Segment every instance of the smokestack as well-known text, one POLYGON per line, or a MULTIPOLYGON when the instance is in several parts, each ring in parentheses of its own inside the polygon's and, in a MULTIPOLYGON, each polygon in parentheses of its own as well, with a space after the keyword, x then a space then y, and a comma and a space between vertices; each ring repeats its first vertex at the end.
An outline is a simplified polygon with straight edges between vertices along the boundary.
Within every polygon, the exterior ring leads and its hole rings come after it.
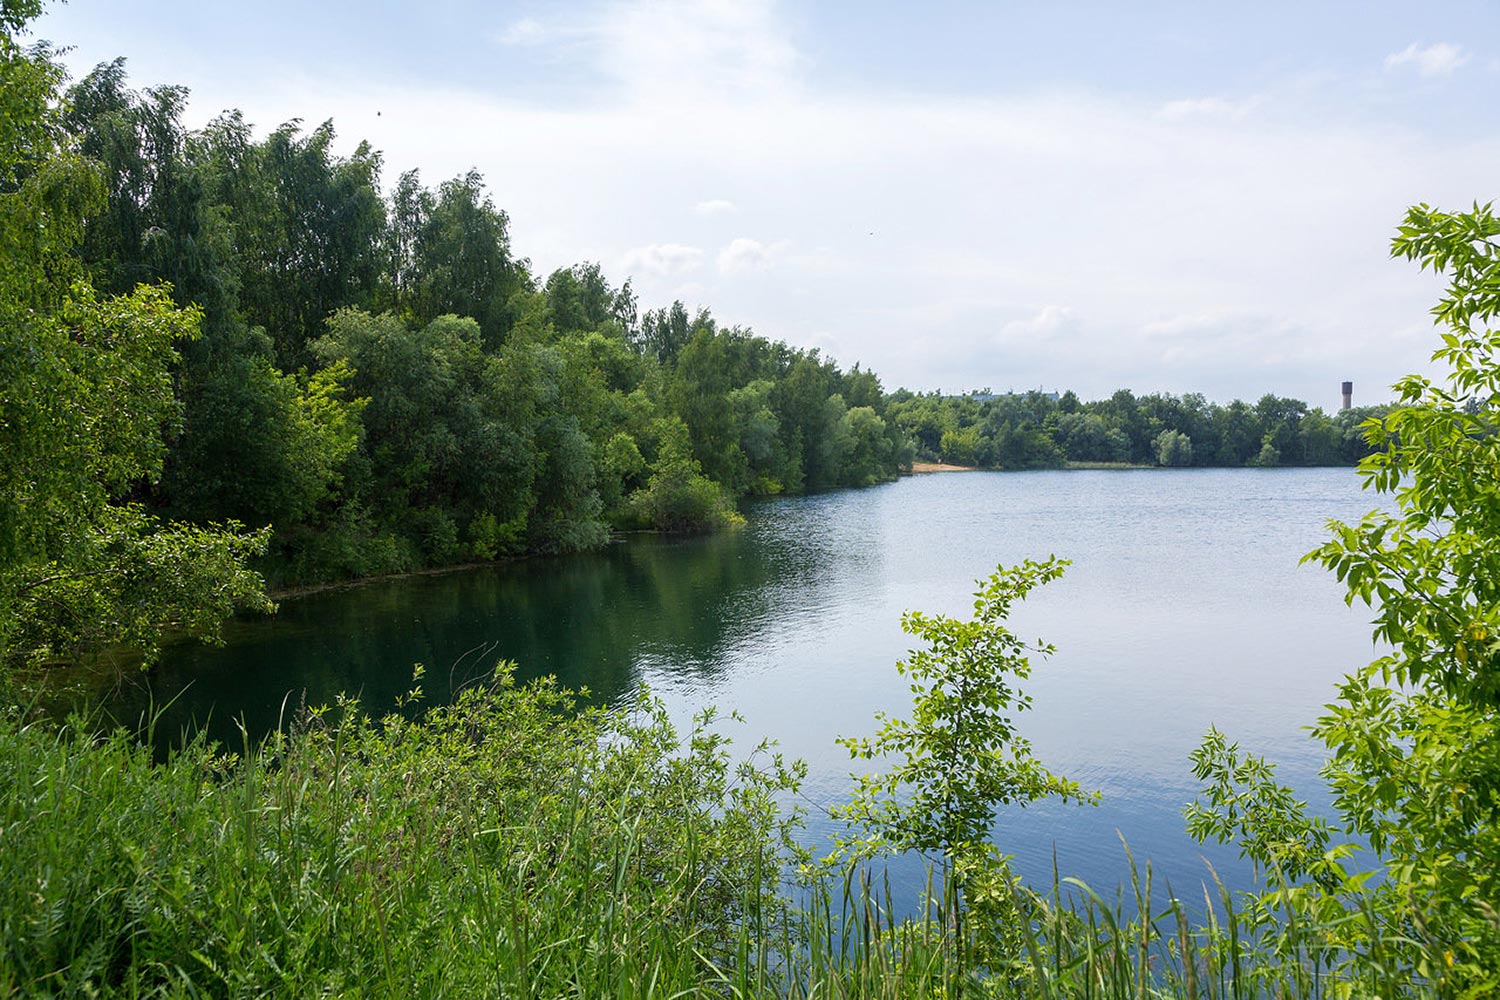
POLYGON ((1349 410, 1352 406, 1352 395, 1353 385, 1352 381, 1344 381, 1341 386, 1342 394, 1342 410, 1349 410))

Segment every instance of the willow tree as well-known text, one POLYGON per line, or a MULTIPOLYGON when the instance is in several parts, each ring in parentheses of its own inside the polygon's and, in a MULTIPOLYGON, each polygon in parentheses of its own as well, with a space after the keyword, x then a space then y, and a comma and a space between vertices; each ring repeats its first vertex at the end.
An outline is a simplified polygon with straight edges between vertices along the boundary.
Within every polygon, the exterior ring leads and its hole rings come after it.
POLYGON ((164 624, 212 638, 221 619, 238 606, 269 607, 258 576, 244 562, 264 547, 266 537, 226 527, 165 524, 130 499, 160 473, 165 448, 162 433, 178 416, 169 374, 177 343, 195 336, 200 313, 176 308, 164 287, 141 286, 126 296, 100 297, 83 274, 74 252, 83 237, 85 218, 103 205, 105 193, 98 168, 66 144, 59 111, 62 73, 44 46, 24 47, 18 39, 40 3, 6 0, 0 7, 0 455, 0 651, 0 659, 47 658, 93 643, 131 642, 152 653, 164 624))

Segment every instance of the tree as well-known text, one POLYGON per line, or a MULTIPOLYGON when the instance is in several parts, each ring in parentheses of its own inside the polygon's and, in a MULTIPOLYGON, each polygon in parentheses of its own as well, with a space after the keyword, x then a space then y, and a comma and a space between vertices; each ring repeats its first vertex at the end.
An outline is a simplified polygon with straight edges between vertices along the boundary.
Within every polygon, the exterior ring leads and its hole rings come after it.
POLYGON ((613 289, 603 275, 600 265, 594 262, 586 262, 566 269, 559 269, 549 276, 543 287, 554 326, 561 333, 599 331, 612 323, 619 336, 627 336, 637 323, 635 299, 628 280, 618 291, 613 289))
POLYGON ((1200 750, 1200 776, 1210 779, 1209 804, 1195 812, 1196 833, 1238 841, 1274 878, 1261 912, 1292 912, 1305 932, 1322 933, 1320 955, 1374 992, 1390 996, 1392 983, 1420 983, 1439 996, 1488 996, 1500 987, 1500 434, 1500 332, 1490 327, 1500 309, 1500 224, 1488 206, 1448 214, 1421 205, 1410 210, 1393 243, 1393 253, 1448 275, 1449 286, 1434 311, 1443 332, 1433 359, 1447 370, 1440 382, 1415 374, 1397 382, 1398 407, 1363 424, 1367 440, 1376 450, 1359 465, 1365 484, 1394 500, 1395 512, 1376 510, 1354 525, 1331 522, 1331 540, 1304 558, 1328 567, 1347 588, 1346 599, 1375 609, 1375 638, 1390 651, 1345 679, 1337 700, 1312 730, 1331 753, 1324 771, 1342 831, 1371 848, 1378 879, 1354 867, 1361 854, 1326 847, 1327 839, 1294 802, 1240 814, 1224 809, 1246 777, 1221 742, 1200 750))
POLYGON ((943 432, 940 443, 939 456, 943 462, 964 466, 974 466, 977 461, 977 454, 980 443, 979 428, 973 426, 960 429, 951 429, 943 432))
POLYGON ((1010 713, 1028 710, 1032 701, 1019 687, 1031 674, 1031 656, 1050 657, 1053 646, 1023 641, 1004 624, 1013 606, 1035 588, 1060 577, 1067 562, 1054 557, 999 570, 977 584, 971 621, 913 611, 903 615, 902 629, 925 643, 896 665, 914 696, 910 720, 877 713, 879 728, 873 737, 843 737, 838 740, 855 759, 886 762, 888 771, 859 777, 851 801, 833 812, 851 825, 834 858, 858 861, 885 854, 916 851, 944 863, 953 923, 963 927, 966 910, 986 934, 1014 932, 1013 881, 1004 858, 990 842, 999 807, 1053 798, 1090 803, 1097 799, 1073 781, 1054 774, 1035 758, 1010 713))
POLYGON ((283 535, 311 521, 321 505, 337 496, 344 464, 359 444, 360 414, 367 400, 347 398, 354 371, 343 362, 313 374, 284 375, 262 354, 237 354, 215 359, 207 365, 184 365, 180 391, 184 409, 183 428, 167 463, 162 485, 172 510, 193 520, 233 519, 255 527, 272 525, 283 535))
POLYGON ((423 229, 433 210, 435 198, 420 182, 419 172, 414 169, 402 173, 389 198, 386 229, 383 237, 387 285, 385 292, 389 304, 398 314, 409 315, 413 307, 420 278, 419 248, 423 229))
POLYGON ((1344 435, 1338 424, 1318 409, 1313 409, 1301 420, 1299 426, 1300 452, 1306 465, 1313 466, 1330 466, 1342 464, 1344 435))
POLYGON ((64 145, 58 97, 62 75, 45 49, 23 50, 14 37, 38 10, 36 3, 0 4, 0 284, 0 532, 0 658, 43 658, 70 653, 84 643, 135 642, 150 658, 164 624, 175 624, 190 634, 214 639, 219 621, 237 607, 269 608, 259 576, 246 568, 246 559, 264 548, 265 534, 243 534, 233 526, 197 528, 161 523, 128 498, 160 473, 165 446, 161 435, 178 417, 169 374, 177 343, 196 335, 199 313, 175 308, 166 288, 142 287, 127 295, 101 299, 83 276, 75 255, 89 214, 99 209, 104 194, 99 171, 64 145))
POLYGON ((1169 467, 1185 467, 1192 463, 1192 443, 1187 434, 1174 430, 1163 430, 1153 441, 1153 448, 1157 464, 1169 467))
POLYGON ((497 209, 484 190, 483 177, 475 170, 464 175, 441 183, 434 198, 417 200, 418 209, 425 211, 416 238, 416 280, 413 298, 413 317, 422 325, 448 313, 477 321, 483 346, 493 350, 501 344, 516 321, 513 298, 532 287, 527 261, 512 258, 506 213, 497 209))
POLYGON ((379 193, 380 156, 364 142, 347 158, 332 153, 335 131, 330 120, 303 134, 300 121, 286 122, 257 144, 239 111, 219 117, 194 144, 213 203, 232 211, 234 254, 239 283, 239 303, 249 323, 264 328, 275 343, 277 360, 286 371, 309 363, 308 343, 321 335, 327 317, 340 308, 369 306, 378 288, 382 260, 378 240, 385 227, 385 207, 379 193))
POLYGON ((742 525, 744 520, 734 509, 731 496, 721 485, 706 477, 692 455, 686 427, 678 417, 662 418, 659 434, 661 441, 658 457, 646 485, 630 496, 630 507, 640 524, 661 531, 703 531, 742 525))
POLYGON ((194 335, 197 313, 175 309, 165 289, 143 286, 130 295, 100 301, 87 283, 78 281, 56 312, 17 310, 0 301, 0 423, 4 430, 5 469, 0 475, 0 654, 38 659, 70 655, 81 647, 123 642, 137 646, 150 659, 158 647, 160 630, 169 623, 199 638, 216 639, 219 622, 238 608, 270 610, 259 576, 245 562, 266 549, 267 533, 243 534, 235 524, 202 527, 162 523, 125 499, 140 481, 159 476, 164 448, 159 430, 177 419, 168 368, 174 358, 173 341, 194 335))
POLYGON ((893 464, 891 460, 892 443, 888 436, 885 422, 870 406, 854 406, 849 409, 843 418, 842 438, 848 441, 848 449, 842 470, 843 486, 864 486, 889 478, 893 464))
POLYGON ((643 354, 654 358, 664 366, 674 366, 678 354, 687 343, 692 333, 692 325, 686 308, 681 301, 674 301, 669 309, 665 308, 649 311, 641 318, 637 343, 643 354))
POLYGON ((889 418, 907 435, 912 438, 925 457, 936 458, 941 450, 941 439, 944 433, 957 430, 956 418, 951 408, 943 405, 942 399, 936 394, 902 397, 899 390, 889 407, 889 418))
POLYGON ((363 412, 362 456, 370 479, 371 499, 387 529, 413 544, 415 562, 438 563, 522 548, 519 541, 536 499, 535 486, 546 455, 538 450, 538 426, 545 417, 538 400, 556 389, 532 350, 489 358, 481 350, 479 325, 470 319, 444 315, 416 328, 393 314, 375 315, 344 309, 329 319, 327 333, 310 346, 315 355, 328 366, 346 365, 354 369, 353 387, 368 403, 363 412), (500 541, 498 525, 513 525, 500 541))

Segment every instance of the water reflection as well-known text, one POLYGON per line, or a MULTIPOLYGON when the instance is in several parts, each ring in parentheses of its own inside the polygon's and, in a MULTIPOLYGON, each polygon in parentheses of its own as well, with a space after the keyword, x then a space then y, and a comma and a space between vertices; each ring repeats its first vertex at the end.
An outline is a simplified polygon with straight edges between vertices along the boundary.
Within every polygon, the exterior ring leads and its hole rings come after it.
POLYGON ((165 735, 204 726, 213 738, 238 743, 241 719, 253 737, 277 726, 287 706, 328 704, 341 693, 353 694, 374 711, 387 711, 410 686, 413 663, 427 665, 423 686, 429 701, 446 701, 456 688, 488 674, 501 658, 519 662, 522 679, 553 673, 565 686, 588 689, 596 700, 617 701, 643 680, 711 687, 715 676, 734 665, 734 650, 751 641, 771 608, 776 583, 799 575, 779 551, 751 544, 741 534, 689 539, 642 537, 592 554, 376 583, 287 600, 274 618, 230 623, 226 649, 190 644, 173 646, 149 676, 127 673, 97 683, 114 685, 106 700, 115 719, 137 720, 151 702, 177 698, 158 724, 165 735))
MULTIPOLYGON (((973 582, 1001 564, 1056 553, 1074 561, 1065 578, 1039 592, 1015 613, 1013 627, 1060 648, 1029 685, 1037 705, 1022 723, 1042 761, 1106 795, 1098 810, 1046 805, 1004 816, 996 833, 1027 878, 1049 881, 1054 849, 1064 872, 1112 887, 1125 869, 1117 830, 1183 894, 1203 876, 1205 854, 1237 885, 1247 874, 1230 849, 1203 851, 1183 834, 1180 808, 1194 793, 1186 756, 1213 722, 1249 749, 1283 761, 1282 777, 1316 798, 1318 753, 1304 734, 1343 673, 1372 657, 1366 614, 1345 607, 1336 581, 1298 558, 1324 538, 1326 518, 1358 519, 1374 502, 1348 470, 1205 470, 1173 472, 1091 472, 925 476, 874 488, 755 504, 745 531, 708 538, 638 537, 595 554, 377 584, 289 601, 274 620, 234 624, 229 648, 177 647, 150 679, 159 695, 192 685, 164 722, 169 733, 212 712, 211 733, 230 739, 241 715, 252 734, 276 725, 284 700, 324 703, 346 690, 381 711, 409 686, 412 663, 426 663, 428 700, 439 700, 502 657, 517 660, 523 676, 547 674, 612 701, 647 681, 681 718, 710 703, 739 711, 747 720, 736 737, 747 745, 766 735, 811 765, 806 790, 814 839, 832 829, 819 810, 848 795, 850 764, 834 737, 870 733, 876 711, 905 712, 910 694, 892 667, 910 645, 898 626, 904 609, 968 613, 973 582)), ((134 718, 145 700, 132 686, 112 701, 117 717, 134 718)))

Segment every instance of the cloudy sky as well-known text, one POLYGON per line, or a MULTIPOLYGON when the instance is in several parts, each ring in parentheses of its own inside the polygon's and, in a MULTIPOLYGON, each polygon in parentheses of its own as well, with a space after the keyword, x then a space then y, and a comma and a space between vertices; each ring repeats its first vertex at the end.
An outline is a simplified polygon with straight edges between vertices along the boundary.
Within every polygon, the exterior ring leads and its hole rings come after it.
POLYGON ((135 86, 181 83, 192 89, 191 125, 235 106, 261 127, 332 118, 347 149, 364 138, 384 152, 387 182, 414 166, 431 185, 476 166, 511 219, 513 244, 539 272, 596 259, 616 282, 630 276, 645 307, 681 299, 728 322, 874 368, 889 388, 1072 388, 1090 399, 1123 387, 1252 399, 1269 391, 1333 408, 1341 379, 1355 380, 1357 402, 1377 402, 1400 374, 1423 368, 1434 341, 1428 311, 1440 285, 1387 253, 1390 234, 1409 203, 1458 208, 1495 197, 1500 181, 1500 5, 1487 2, 1212 3, 1020 2, 929 3, 737 0, 547 3, 444 0, 416 2, 74 0, 51 8, 33 34, 73 47, 65 59, 75 73, 124 54, 135 86))

